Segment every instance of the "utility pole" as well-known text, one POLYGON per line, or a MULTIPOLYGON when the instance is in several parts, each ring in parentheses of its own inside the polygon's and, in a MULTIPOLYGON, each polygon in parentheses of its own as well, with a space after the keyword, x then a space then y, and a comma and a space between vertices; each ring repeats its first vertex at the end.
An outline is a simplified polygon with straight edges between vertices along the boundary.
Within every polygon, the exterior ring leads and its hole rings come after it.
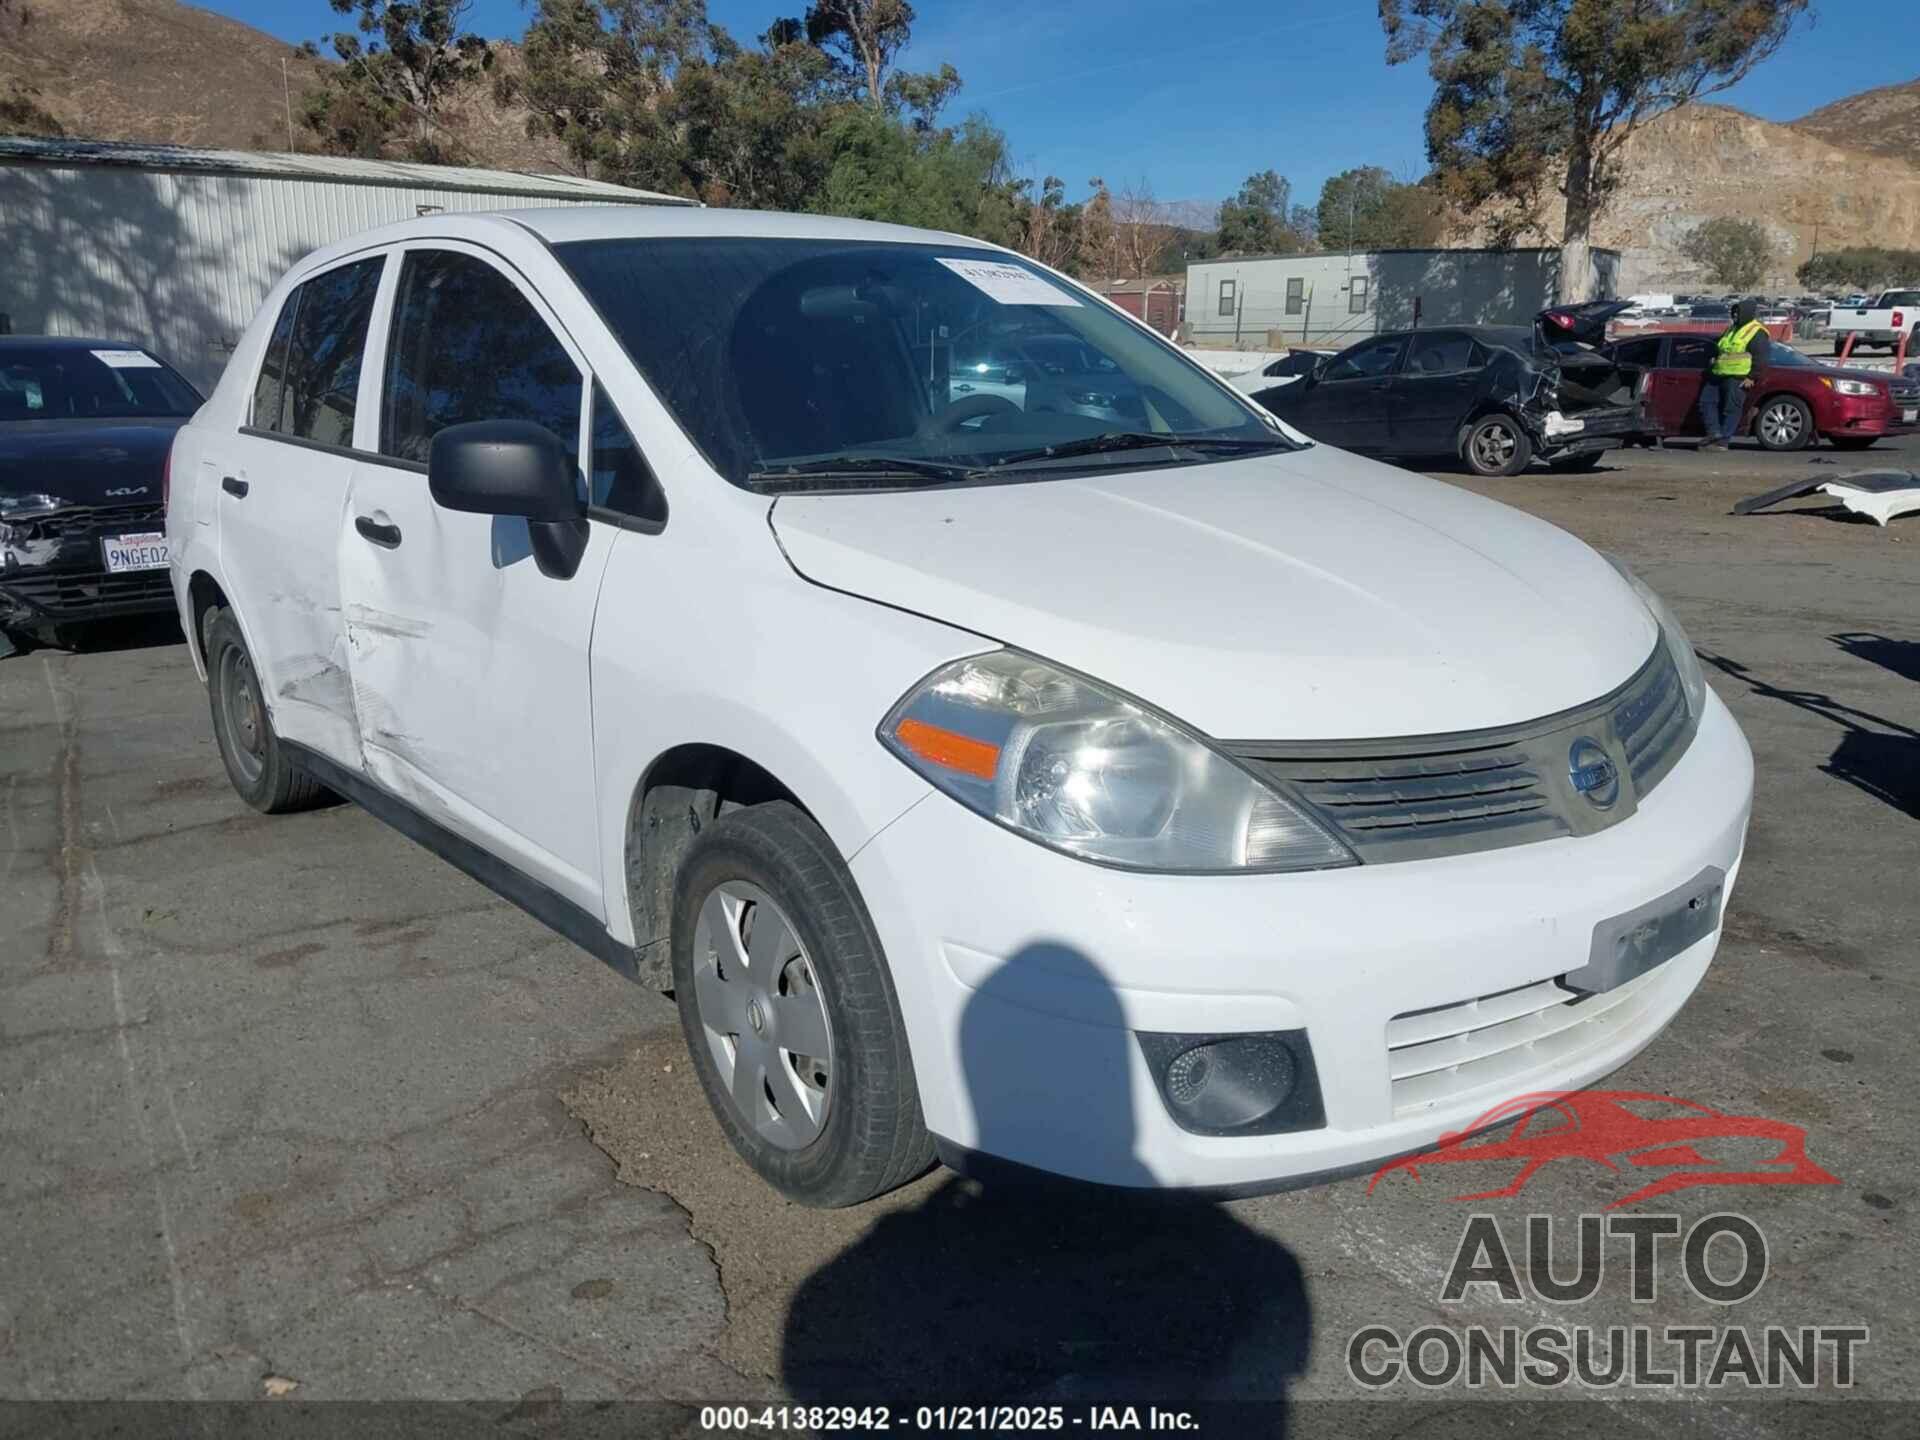
POLYGON ((281 56, 281 65, 283 76, 283 95, 285 102, 285 107, 287 134, 287 151, 291 154, 294 150, 294 136, 290 94, 290 84, 286 56, 281 56))

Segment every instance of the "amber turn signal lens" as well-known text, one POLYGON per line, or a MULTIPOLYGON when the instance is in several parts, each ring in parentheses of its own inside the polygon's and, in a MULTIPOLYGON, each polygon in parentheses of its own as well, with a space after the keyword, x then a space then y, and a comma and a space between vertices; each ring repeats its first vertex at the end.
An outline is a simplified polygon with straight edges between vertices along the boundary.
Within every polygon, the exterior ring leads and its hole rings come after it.
POLYGON ((1000 753, 999 746, 912 718, 903 718, 893 732, 900 744, 924 761, 982 780, 992 780, 997 772, 1000 753))

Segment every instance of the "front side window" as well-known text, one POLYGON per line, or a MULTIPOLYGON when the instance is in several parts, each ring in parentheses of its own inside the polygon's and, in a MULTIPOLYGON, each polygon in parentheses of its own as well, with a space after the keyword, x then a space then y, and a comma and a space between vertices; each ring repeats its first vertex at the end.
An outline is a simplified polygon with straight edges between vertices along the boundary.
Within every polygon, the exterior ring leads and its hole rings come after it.
POLYGON ((1323 375, 1325 381, 1378 378, 1392 373, 1404 343, 1398 336, 1364 343, 1352 347, 1331 361, 1323 375))
POLYGON ((1227 388, 1139 325, 1016 256, 952 245, 756 237, 707 236, 576 241, 555 246, 557 255, 677 422, 718 472, 736 484, 753 485, 852 460, 871 470, 878 461, 904 461, 971 480, 1002 464, 1038 465, 1030 453, 1118 434, 1129 443, 1076 457, 1080 464, 1180 465, 1218 457, 1216 452, 1149 453, 1153 435, 1218 437, 1223 443, 1286 446, 1290 443, 1227 388))
POLYGON ((1349 312, 1354 315, 1363 313, 1368 309, 1370 288, 1370 276, 1355 276, 1351 278, 1349 290, 1349 312))
POLYGON ((1224 280, 1219 283, 1219 296, 1218 313, 1222 316, 1232 316, 1235 312, 1236 283, 1231 280, 1224 280))
POLYGON ((1701 337, 1674 337, 1670 352, 1670 365, 1675 368, 1704 370, 1711 364, 1718 349, 1713 339, 1701 337))
POLYGON ((1302 313, 1304 305, 1304 280, 1300 277, 1288 278, 1286 285, 1286 298, 1285 303, 1286 313, 1290 315, 1302 313))
POLYGON ((650 522, 665 523, 667 506, 663 491, 632 434, 598 382, 593 387, 593 409, 591 423, 591 462, 588 475, 590 504, 650 522))
POLYGON ((202 399, 187 381, 142 349, 33 344, 9 340, 0 350, 0 421, 168 417, 192 415, 202 399))
POLYGON ((269 345, 255 393, 254 425, 259 428, 329 446, 352 446, 360 374, 371 313, 385 259, 376 257, 332 269, 301 284, 288 301, 269 345))
POLYGON ((505 275, 480 259, 459 252, 422 250, 406 254, 396 297, 383 404, 380 443, 381 453, 420 464, 427 463, 434 434, 449 426, 481 420, 522 419, 545 426, 560 439, 570 459, 577 464, 584 384, 580 369, 530 302, 505 275))

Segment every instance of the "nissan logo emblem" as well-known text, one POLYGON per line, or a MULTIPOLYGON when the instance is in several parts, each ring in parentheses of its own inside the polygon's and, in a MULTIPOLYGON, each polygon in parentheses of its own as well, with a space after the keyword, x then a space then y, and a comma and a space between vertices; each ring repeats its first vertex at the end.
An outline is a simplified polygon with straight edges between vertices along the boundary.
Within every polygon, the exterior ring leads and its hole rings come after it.
POLYGON ((1568 772, 1573 789, 1598 810, 1610 809, 1618 799, 1620 786, 1617 768, 1601 746, 1593 739, 1584 736, 1575 740, 1570 747, 1568 759, 1568 772))

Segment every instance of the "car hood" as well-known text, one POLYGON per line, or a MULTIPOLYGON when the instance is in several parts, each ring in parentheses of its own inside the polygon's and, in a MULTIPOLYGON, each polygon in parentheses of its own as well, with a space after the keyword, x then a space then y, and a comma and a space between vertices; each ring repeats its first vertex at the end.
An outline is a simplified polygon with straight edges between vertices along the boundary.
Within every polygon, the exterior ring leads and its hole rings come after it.
POLYGON ((186 423, 186 416, 147 420, 40 420, 0 422, 0 510, 9 497, 46 494, 73 505, 119 505, 161 502, 163 469, 175 432, 186 423))
POLYGON ((1466 491, 1319 446, 1299 452, 1182 468, 907 492, 781 496, 771 522, 790 563, 806 579, 1015 645, 1118 686, 1218 738, 1311 740, 1435 734, 1525 721, 1590 701, 1627 680, 1653 649, 1658 627, 1609 563, 1566 532, 1466 491))

